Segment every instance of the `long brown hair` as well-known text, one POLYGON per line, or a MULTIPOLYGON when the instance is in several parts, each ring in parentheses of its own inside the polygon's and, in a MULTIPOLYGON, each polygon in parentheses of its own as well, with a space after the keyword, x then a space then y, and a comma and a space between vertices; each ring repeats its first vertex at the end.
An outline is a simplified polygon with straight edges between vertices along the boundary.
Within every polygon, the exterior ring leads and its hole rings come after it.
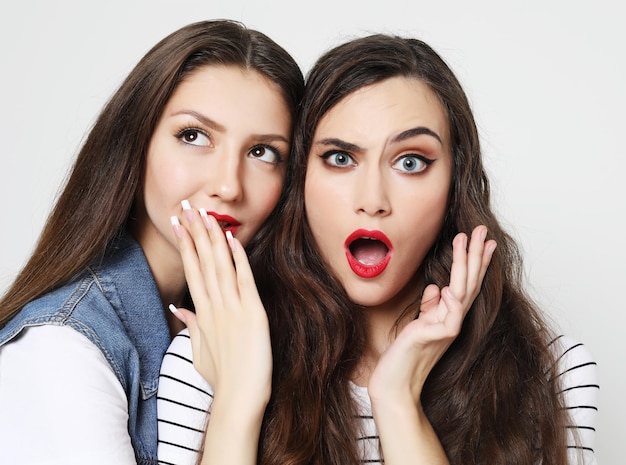
POLYGON ((297 128, 285 186, 278 208, 250 248, 251 260, 270 320, 274 355, 274 388, 263 425, 258 459, 261 464, 359 464, 354 402, 349 389, 350 375, 363 350, 367 332, 363 315, 348 299, 338 280, 330 272, 317 250, 304 211, 304 184, 308 154, 317 124, 330 109, 357 89, 398 75, 419 80, 428 85, 440 101, 448 116, 453 163, 453 176, 447 215, 441 233, 420 268, 422 282, 448 285, 452 258, 452 238, 459 232, 470 233, 476 225, 485 224, 498 245, 481 290, 465 320, 461 333, 432 371, 423 389, 422 404, 452 464, 525 464, 564 465, 566 461, 566 414, 561 408, 554 356, 548 348, 552 333, 536 307, 523 290, 521 255, 511 237, 502 229, 491 208, 489 183, 482 164, 478 132, 468 99, 453 72, 435 51, 419 40, 373 34, 341 45, 323 55, 311 70, 297 128))
POLYGON ((303 75, 293 58, 281 47, 262 33, 247 29, 241 23, 225 20, 196 22, 179 29, 160 41, 141 59, 102 110, 79 153, 68 180, 47 221, 34 252, 0 302, 0 328, 28 302, 58 287, 102 255, 107 245, 123 231, 132 214, 133 203, 142 187, 146 154, 149 141, 163 109, 178 84, 197 68, 209 65, 232 65, 258 72, 277 86, 294 118, 304 90, 303 75))

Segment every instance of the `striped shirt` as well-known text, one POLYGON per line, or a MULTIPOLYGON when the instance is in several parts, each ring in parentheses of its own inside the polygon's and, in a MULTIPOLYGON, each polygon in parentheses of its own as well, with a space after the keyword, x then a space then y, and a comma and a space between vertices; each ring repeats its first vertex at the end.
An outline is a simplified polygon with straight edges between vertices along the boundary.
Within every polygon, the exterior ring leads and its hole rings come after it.
MULTIPOLYGON (((185 329, 175 337, 163 360, 158 393, 158 431, 159 437, 158 452, 159 464, 194 465, 197 460, 213 397, 213 390, 193 367, 189 332, 185 329)), ((570 464, 596 465, 594 452, 595 432, 599 388, 596 363, 585 346, 561 336, 550 344, 557 351, 563 390, 564 403, 572 419, 572 425, 568 425, 569 432, 570 464), (574 440, 574 430, 579 438, 578 445, 574 440), (579 455, 582 461, 576 461, 579 455)), ((372 414, 367 388, 352 384, 352 391, 358 407, 358 419, 361 423, 361 434, 358 441, 363 464, 384 464, 380 452, 379 438, 372 414)))

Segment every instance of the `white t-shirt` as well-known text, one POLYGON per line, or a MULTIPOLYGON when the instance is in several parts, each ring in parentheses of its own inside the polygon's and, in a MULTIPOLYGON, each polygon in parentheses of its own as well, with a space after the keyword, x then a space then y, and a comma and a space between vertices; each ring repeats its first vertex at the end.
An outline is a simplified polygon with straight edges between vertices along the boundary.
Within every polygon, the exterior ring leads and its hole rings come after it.
MULTIPOLYGON (((161 370, 157 402, 158 422, 158 457, 160 463, 183 465, 194 465, 197 461, 213 396, 212 388, 193 367, 191 345, 188 331, 185 329, 175 337, 165 356, 161 370)), ((595 439, 595 427, 597 423, 598 385, 596 364, 586 347, 561 336, 552 344, 559 357, 559 364, 562 380, 564 400, 574 423, 570 431, 578 430, 581 449, 570 448, 570 464, 580 463, 574 458, 579 451, 585 465, 597 464, 593 450, 595 439)), ((359 407, 362 435, 358 440, 363 463, 382 464, 379 452, 379 438, 371 411, 371 404, 366 388, 353 385, 351 389, 359 407)), ((570 445, 575 445, 570 434, 570 445)))
POLYGON ((14 340, 0 348, 0 461, 7 464, 52 465, 130 465, 136 463, 128 429, 128 407, 127 398, 121 384, 98 348, 84 336, 72 328, 63 326, 44 325, 26 329, 14 340))

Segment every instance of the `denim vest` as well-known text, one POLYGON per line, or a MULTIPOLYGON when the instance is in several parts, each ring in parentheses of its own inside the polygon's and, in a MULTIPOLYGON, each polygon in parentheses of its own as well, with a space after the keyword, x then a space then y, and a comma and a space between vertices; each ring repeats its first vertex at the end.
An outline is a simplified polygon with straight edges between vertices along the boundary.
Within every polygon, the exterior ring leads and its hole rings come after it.
POLYGON ((138 465, 157 464, 157 430, 156 395, 161 362, 170 342, 170 334, 159 293, 142 250, 137 242, 127 234, 108 248, 104 258, 97 264, 87 268, 68 284, 29 303, 0 330, 0 348, 17 336, 24 328, 41 325, 65 325, 73 328, 85 336, 98 347, 115 373, 125 392, 128 400, 128 428, 138 465))

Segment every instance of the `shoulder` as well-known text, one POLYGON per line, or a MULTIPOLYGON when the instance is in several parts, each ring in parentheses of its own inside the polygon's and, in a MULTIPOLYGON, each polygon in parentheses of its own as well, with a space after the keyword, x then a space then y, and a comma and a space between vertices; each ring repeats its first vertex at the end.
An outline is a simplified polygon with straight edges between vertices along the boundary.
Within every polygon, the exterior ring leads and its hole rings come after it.
POLYGON ((584 344, 566 336, 559 336, 551 344, 556 356, 557 364, 557 375, 560 379, 562 392, 568 409, 583 408, 582 405, 589 409, 597 410, 598 393, 600 388, 599 384, 597 364, 590 351, 584 344))
POLYGON ((24 306, 0 331, 0 345, 14 338, 22 331, 27 328, 42 325, 63 325, 67 324, 80 301, 89 293, 94 283, 94 279, 87 273, 83 273, 70 282, 33 300, 24 306))
POLYGON ((46 383, 53 387, 57 385, 63 387, 85 384, 99 385, 103 383, 112 386, 118 395, 125 398, 125 394, 120 384, 100 350, 86 337, 70 327, 53 325, 43 325, 25 329, 20 336, 0 350, 0 357, 3 381, 0 385, 2 389, 10 385, 27 384, 24 380, 28 378, 37 379, 47 379, 46 383))
POLYGON ((582 343, 564 335, 560 335, 551 342, 551 347, 554 352, 558 365, 560 375, 574 375, 578 377, 582 377, 590 382, 597 384, 597 364, 590 350, 582 343))
POLYGON ((127 429, 128 410, 126 394, 116 376, 98 348, 84 336, 71 328, 62 326, 45 325, 25 329, 20 336, 0 350, 0 371, 2 375, 0 386, 0 447, 4 458, 15 457, 9 463, 37 463, 57 458, 59 462, 72 463, 79 457, 103 457, 115 463, 132 463, 134 457, 127 429), (32 441, 25 447, 24 437, 38 437, 37 441, 32 441), (67 437, 72 437, 72 448, 67 448, 67 437))
POLYGON ((579 463, 574 460, 575 453, 582 453, 583 463, 592 464, 596 463, 594 454, 595 440, 598 411, 599 390, 600 388, 598 376, 597 364, 591 352, 584 344, 569 337, 563 335, 556 338, 551 344, 556 356, 558 366, 557 373, 561 386, 561 392, 564 405, 569 414, 571 423, 569 427, 569 449, 572 456, 571 463, 579 463))

